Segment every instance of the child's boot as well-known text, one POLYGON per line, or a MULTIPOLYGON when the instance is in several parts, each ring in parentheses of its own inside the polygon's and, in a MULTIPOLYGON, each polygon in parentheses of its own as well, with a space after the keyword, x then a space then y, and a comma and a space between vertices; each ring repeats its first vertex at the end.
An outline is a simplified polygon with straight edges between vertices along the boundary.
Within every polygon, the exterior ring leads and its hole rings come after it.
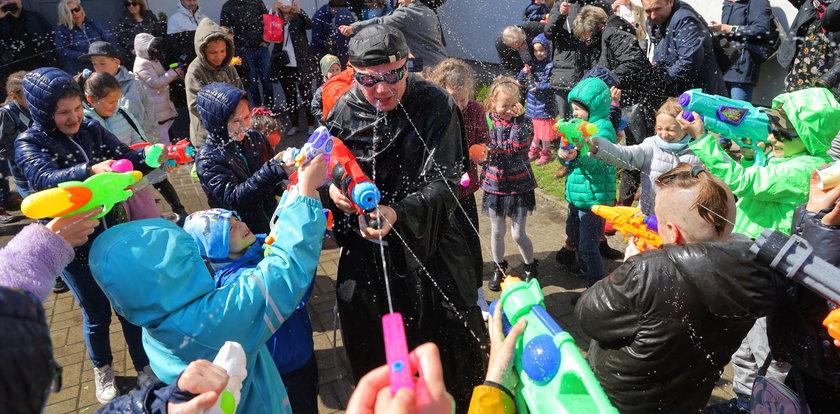
POLYGON ((525 283, 533 279, 538 279, 538 260, 534 259, 532 263, 528 264, 525 264, 525 283))
POLYGON ((497 292, 501 290, 501 284, 506 276, 506 271, 508 267, 508 263, 505 259, 503 262, 495 264, 494 272, 488 284, 488 289, 492 291, 497 292))
POLYGON ((540 152, 540 156, 539 159, 536 163, 536 165, 542 165, 550 162, 551 160, 551 153, 549 149, 544 149, 540 152))
POLYGON ((531 145, 529 149, 528 155, 529 161, 533 161, 539 158, 540 156, 540 150, 538 146, 532 145, 531 145))

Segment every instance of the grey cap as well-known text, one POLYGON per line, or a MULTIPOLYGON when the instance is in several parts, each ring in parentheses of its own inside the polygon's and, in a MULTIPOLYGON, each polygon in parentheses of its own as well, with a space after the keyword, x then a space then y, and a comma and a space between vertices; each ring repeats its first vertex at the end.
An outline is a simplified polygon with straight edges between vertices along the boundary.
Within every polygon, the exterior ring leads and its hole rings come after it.
POLYGON ((373 25, 364 28, 352 37, 348 45, 349 51, 349 62, 355 67, 366 67, 373 66, 395 62, 401 59, 407 58, 409 54, 409 50, 404 36, 400 30, 386 25, 373 25))
POLYGON ((78 57, 79 60, 87 59, 94 56, 106 56, 112 58, 119 58, 119 54, 117 49, 113 45, 108 42, 104 41, 96 41, 91 43, 87 54, 78 57))

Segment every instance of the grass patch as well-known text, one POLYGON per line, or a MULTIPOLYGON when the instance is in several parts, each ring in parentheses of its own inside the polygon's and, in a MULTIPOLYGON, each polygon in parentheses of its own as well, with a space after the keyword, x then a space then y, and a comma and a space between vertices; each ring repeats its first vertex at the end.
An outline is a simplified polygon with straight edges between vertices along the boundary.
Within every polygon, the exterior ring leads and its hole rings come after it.
POLYGON ((561 200, 565 200, 565 186, 566 178, 557 179, 552 176, 559 167, 561 163, 554 158, 551 162, 543 165, 537 165, 534 163, 530 163, 538 185, 542 191, 555 197, 561 200))

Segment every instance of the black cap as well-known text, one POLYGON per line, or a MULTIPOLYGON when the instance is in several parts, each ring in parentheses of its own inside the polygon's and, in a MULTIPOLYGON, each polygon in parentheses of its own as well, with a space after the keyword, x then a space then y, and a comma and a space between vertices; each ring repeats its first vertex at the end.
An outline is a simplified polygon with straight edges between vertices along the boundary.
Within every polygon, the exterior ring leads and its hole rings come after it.
POLYGON ((87 59, 94 56, 105 56, 118 59, 120 57, 118 52, 116 48, 111 44, 105 41, 97 41, 90 44, 89 49, 87 54, 79 56, 78 60, 87 59))
POLYGON ((373 66, 395 62, 401 59, 407 58, 409 54, 409 50, 404 36, 400 30, 386 25, 371 25, 360 30, 356 35, 352 37, 349 43, 349 62, 355 67, 366 67, 373 66))

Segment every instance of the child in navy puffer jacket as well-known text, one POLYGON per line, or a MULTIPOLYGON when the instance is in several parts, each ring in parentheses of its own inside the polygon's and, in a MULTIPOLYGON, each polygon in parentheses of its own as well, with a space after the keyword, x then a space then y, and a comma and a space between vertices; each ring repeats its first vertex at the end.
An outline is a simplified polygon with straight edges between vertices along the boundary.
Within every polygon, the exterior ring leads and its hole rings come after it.
POLYGON ((532 41, 535 59, 520 71, 517 80, 528 89, 525 116, 533 120, 534 134, 528 156, 531 161, 539 158, 536 164, 541 165, 551 161, 551 142, 558 138, 553 128, 557 111, 553 92, 550 86, 550 78, 553 65, 551 58, 551 43, 543 34, 539 34, 532 41))
MULTIPOLYGON (((214 272, 213 276, 216 288, 222 288, 253 271, 265 257, 263 246, 266 238, 265 234, 252 235, 236 212, 223 209, 212 209, 194 213, 189 216, 184 227, 197 243, 202 257, 208 261, 214 272), (231 254, 231 246, 235 240, 232 235, 240 230, 256 239, 242 254, 231 254)), ((311 284, 291 316, 287 318, 266 343, 268 349, 286 388, 293 413, 308 413, 317 412, 318 377, 317 364, 314 355, 313 329, 305 306, 311 295, 314 284, 311 284)))
POLYGON ((270 219, 277 205, 276 197, 283 193, 282 183, 289 177, 281 164, 281 154, 274 155, 267 139, 259 132, 250 128, 250 110, 247 93, 226 83, 215 82, 203 87, 196 96, 196 107, 203 125, 208 132, 206 139, 196 155, 196 170, 201 185, 207 196, 210 207, 237 211, 255 233, 268 233, 270 219))
MULTIPOLYGON (((82 108, 82 94, 78 86, 68 74, 56 68, 41 68, 28 73, 23 80, 23 89, 33 122, 32 126, 15 141, 16 162, 26 177, 33 192, 52 188, 65 181, 82 181, 97 173, 111 171, 110 166, 116 159, 130 159, 137 170, 147 173, 152 170, 145 165, 143 153, 132 150, 95 121, 84 119, 82 108)), ((97 399, 103 404, 117 397, 110 345, 111 306, 101 289, 92 278, 87 257, 90 247, 88 243, 76 248, 76 258, 67 266, 62 276, 77 300, 83 314, 85 340, 94 368, 97 399)), ((154 380, 141 340, 141 330, 118 315, 134 366, 140 374, 137 378, 143 387, 154 380)), ((102 218, 102 223, 91 236, 91 240, 116 222, 117 214, 123 208, 115 208, 102 218)))

